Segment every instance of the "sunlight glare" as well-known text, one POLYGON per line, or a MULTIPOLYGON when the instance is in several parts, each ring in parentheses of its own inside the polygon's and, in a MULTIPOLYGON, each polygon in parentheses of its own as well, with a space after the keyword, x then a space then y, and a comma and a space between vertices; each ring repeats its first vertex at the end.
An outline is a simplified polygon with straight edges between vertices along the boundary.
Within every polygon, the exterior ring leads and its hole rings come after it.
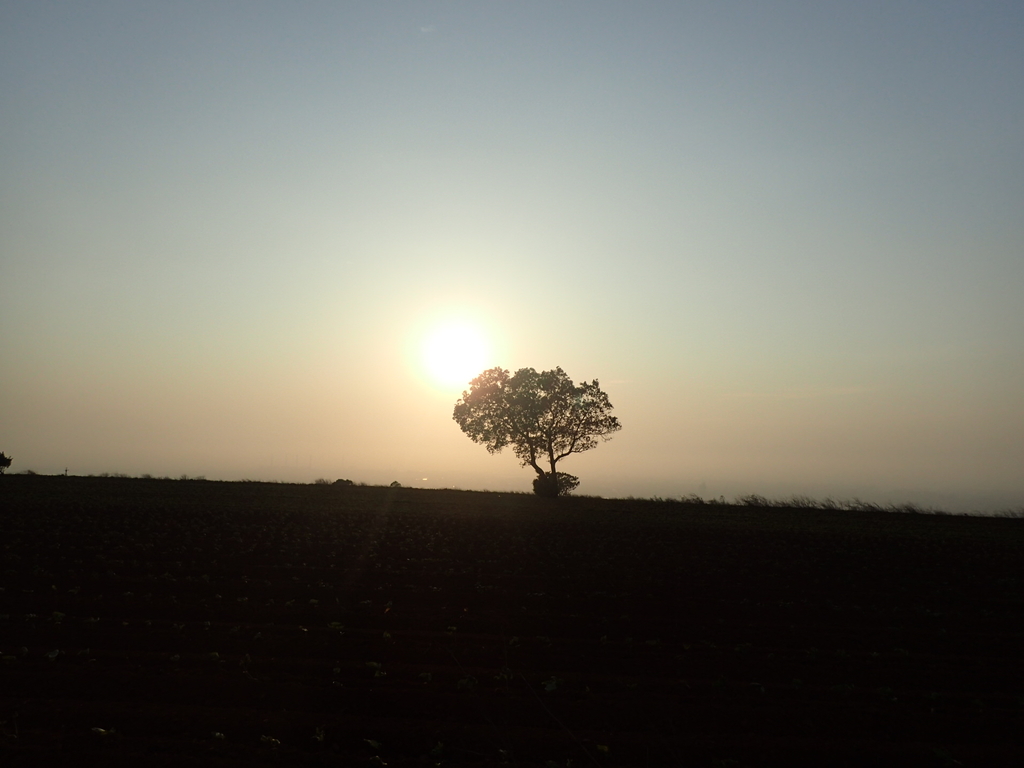
POLYGON ((452 322, 437 327, 427 337, 423 346, 423 358, 426 369, 431 379, 441 387, 464 387, 487 367, 491 351, 489 342, 479 328, 467 322, 452 322))

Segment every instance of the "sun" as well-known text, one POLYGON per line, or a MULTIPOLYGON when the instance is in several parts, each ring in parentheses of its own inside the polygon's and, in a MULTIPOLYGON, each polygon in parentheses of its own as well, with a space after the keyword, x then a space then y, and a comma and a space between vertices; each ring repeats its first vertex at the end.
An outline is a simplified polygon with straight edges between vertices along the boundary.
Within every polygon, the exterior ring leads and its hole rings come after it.
POLYGON ((422 348, 423 363, 430 378, 436 385, 445 388, 464 387, 487 367, 491 356, 491 347, 485 334, 478 327, 467 321, 451 321, 435 327, 425 338, 422 348))

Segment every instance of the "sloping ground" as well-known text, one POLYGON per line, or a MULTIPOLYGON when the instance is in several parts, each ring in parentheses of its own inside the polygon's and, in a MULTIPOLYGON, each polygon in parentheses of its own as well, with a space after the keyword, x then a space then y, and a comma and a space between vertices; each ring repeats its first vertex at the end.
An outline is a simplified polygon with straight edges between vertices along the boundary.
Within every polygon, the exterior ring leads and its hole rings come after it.
POLYGON ((0 721, 0 765, 421 765, 616 766, 1024 765, 1024 520, 732 507, 589 499, 547 501, 520 495, 355 487, 7 476, 0 483, 0 721))

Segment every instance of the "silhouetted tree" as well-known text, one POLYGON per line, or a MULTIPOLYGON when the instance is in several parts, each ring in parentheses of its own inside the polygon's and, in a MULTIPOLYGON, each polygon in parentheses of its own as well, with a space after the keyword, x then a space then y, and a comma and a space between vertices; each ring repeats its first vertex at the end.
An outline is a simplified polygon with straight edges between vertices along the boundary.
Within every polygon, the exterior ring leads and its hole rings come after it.
POLYGON ((580 453, 596 447, 599 439, 606 440, 621 427, 618 419, 609 414, 613 407, 596 380, 576 386, 560 367, 539 373, 531 368, 521 369, 511 376, 508 371, 497 367, 485 371, 470 383, 470 388, 455 404, 453 418, 467 436, 475 442, 484 444, 490 453, 496 453, 510 445, 523 466, 530 466, 538 473, 533 485, 536 495, 550 497, 566 495, 578 486, 579 478, 556 470, 557 462, 573 453, 580 453))
POLYGON ((9 468, 12 462, 12 457, 7 456, 2 452, 0 452, 0 475, 4 474, 7 468, 9 468))

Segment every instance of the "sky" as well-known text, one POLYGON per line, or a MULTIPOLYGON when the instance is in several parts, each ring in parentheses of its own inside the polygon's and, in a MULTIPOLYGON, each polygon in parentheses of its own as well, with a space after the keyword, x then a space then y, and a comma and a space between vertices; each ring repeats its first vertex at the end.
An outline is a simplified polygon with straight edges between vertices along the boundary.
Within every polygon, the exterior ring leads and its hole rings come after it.
POLYGON ((472 375, 438 377, 437 329, 455 328, 476 352, 467 365, 545 370, 560 366, 575 381, 599 379, 624 427, 612 440, 559 466, 581 478, 579 493, 609 496, 812 496, 978 510, 1024 507, 1024 3, 974 1, 586 2, 0 2, 0 449, 15 460, 10 470, 309 482, 321 478, 430 487, 529 491, 533 475, 509 451, 493 456, 460 432, 451 411, 472 375))

